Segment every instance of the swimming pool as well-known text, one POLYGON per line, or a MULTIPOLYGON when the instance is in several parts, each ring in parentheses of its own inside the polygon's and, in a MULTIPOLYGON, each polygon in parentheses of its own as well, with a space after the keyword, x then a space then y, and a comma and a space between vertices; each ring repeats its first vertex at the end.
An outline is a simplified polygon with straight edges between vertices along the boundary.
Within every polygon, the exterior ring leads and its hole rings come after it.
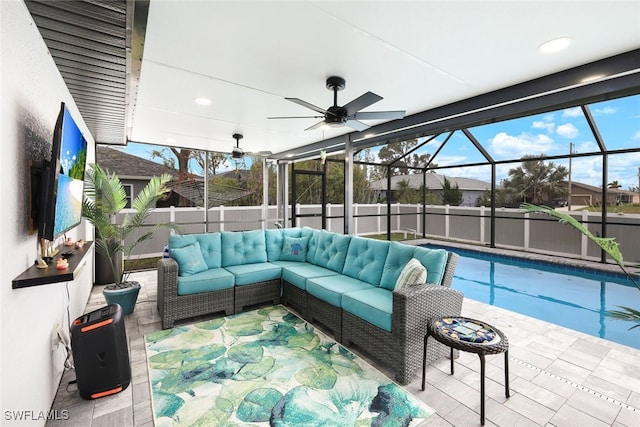
POLYGON ((576 268, 570 270, 564 266, 512 257, 507 257, 463 249, 428 244, 424 247, 437 248, 444 248, 461 255, 455 272, 452 287, 464 293, 465 297, 559 325, 628 346, 640 349, 640 332, 637 328, 632 331, 627 330, 635 324, 606 317, 605 312, 616 308, 621 305, 640 309, 640 291, 623 275, 576 268))

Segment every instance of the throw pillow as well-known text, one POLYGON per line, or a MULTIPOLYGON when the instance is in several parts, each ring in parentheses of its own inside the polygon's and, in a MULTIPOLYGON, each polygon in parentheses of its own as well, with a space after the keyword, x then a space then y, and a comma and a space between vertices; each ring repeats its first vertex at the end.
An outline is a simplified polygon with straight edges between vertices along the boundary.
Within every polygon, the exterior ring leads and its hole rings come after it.
POLYGON ((172 258, 175 259, 179 267, 179 276, 186 276, 195 274, 204 271, 208 269, 207 265, 203 257, 200 247, 199 242, 196 241, 195 243, 181 248, 170 248, 169 251, 172 258))
POLYGON ((282 253, 281 251, 280 260, 294 261, 301 262, 305 262, 309 237, 291 237, 285 236, 283 240, 282 253))
POLYGON ((426 283, 427 276, 427 272, 426 268, 422 265, 420 261, 415 258, 410 259, 401 272, 396 282, 394 290, 399 290, 406 287, 426 283))

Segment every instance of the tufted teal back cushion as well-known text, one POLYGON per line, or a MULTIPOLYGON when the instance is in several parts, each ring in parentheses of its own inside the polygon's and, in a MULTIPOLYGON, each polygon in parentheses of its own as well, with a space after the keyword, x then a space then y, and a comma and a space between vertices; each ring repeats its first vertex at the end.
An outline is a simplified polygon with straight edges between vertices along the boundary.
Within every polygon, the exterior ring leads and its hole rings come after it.
POLYGON ((441 284, 445 268, 448 255, 447 251, 443 249, 430 249, 418 246, 417 245, 414 249, 413 257, 419 260, 427 269, 427 283, 432 284, 441 284))
POLYGON ((265 233, 266 248, 268 261, 276 261, 280 260, 284 238, 285 236, 290 237, 301 237, 302 229, 298 228, 289 228, 285 229, 268 229, 264 231, 265 233))
POLYGON ((314 229, 307 227, 303 227, 302 230, 301 237, 309 237, 307 249, 307 254, 306 256, 307 262, 313 263, 315 256, 320 235, 320 230, 314 229))
POLYGON ((221 268, 222 254, 221 235, 218 231, 214 233, 198 234, 197 237, 203 256, 208 268, 221 268))
POLYGON ((413 257, 415 246, 405 244, 396 242, 391 242, 389 248, 388 254, 385 262, 380 283, 380 287, 390 290, 394 289, 398 278, 401 272, 409 260, 413 257))
POLYGON ((376 286, 380 286, 380 281, 388 251, 390 242, 353 236, 350 242, 342 274, 361 280, 376 286))
POLYGON ((265 234, 263 230, 252 230, 254 231, 234 232, 221 232, 222 254, 222 267, 245 264, 267 262, 267 256, 265 234))
MULTIPOLYGON (((347 235, 343 235, 322 230, 321 230, 319 234, 318 244, 316 246, 316 251, 313 260, 313 264, 330 269, 339 273, 342 272, 349 244, 351 237, 347 235)), ((307 246, 311 248, 311 243, 307 246)), ((309 254, 307 254, 307 259, 309 259, 309 254)))
POLYGON ((182 248, 195 243, 198 242, 204 260, 208 268, 217 268, 221 267, 221 259, 222 255, 221 246, 221 234, 217 232, 215 233, 205 233, 181 235, 170 234, 169 239, 169 249, 175 249, 182 248))

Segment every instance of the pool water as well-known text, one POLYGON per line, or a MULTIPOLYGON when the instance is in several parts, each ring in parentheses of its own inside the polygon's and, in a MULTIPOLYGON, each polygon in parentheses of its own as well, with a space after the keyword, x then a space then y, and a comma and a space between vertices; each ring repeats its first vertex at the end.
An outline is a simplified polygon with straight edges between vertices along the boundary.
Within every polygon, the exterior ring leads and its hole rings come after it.
MULTIPOLYGON (((559 325, 568 328, 632 347, 640 349, 640 328, 628 331, 635 323, 612 319, 606 316, 605 312, 623 306, 640 309, 640 291, 624 275, 601 272, 585 269, 568 268, 547 263, 447 247, 446 249, 459 254, 460 258, 454 276, 452 287, 464 293, 465 297, 559 325)), ((440 247, 433 245, 424 245, 428 247, 440 247)))

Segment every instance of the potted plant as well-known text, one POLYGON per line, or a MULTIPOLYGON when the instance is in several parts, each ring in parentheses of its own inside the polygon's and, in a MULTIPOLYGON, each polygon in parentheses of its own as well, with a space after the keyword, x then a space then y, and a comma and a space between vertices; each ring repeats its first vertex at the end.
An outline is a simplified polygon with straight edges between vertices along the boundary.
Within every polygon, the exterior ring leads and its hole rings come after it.
POLYGON ((130 314, 134 309, 140 287, 138 282, 128 280, 129 272, 124 269, 122 264, 124 258, 129 258, 135 248, 142 242, 151 238, 158 227, 168 226, 168 224, 156 224, 148 231, 142 232, 141 227, 159 199, 169 191, 166 184, 172 179, 170 175, 154 176, 132 202, 133 214, 126 214, 118 224, 114 217, 126 207, 127 201, 125 190, 119 178, 114 174, 110 174, 96 164, 91 164, 85 175, 85 194, 82 210, 83 214, 95 228, 95 247, 97 252, 111 271, 114 281, 106 286, 103 292, 108 304, 117 303, 121 305, 124 314, 130 314))

